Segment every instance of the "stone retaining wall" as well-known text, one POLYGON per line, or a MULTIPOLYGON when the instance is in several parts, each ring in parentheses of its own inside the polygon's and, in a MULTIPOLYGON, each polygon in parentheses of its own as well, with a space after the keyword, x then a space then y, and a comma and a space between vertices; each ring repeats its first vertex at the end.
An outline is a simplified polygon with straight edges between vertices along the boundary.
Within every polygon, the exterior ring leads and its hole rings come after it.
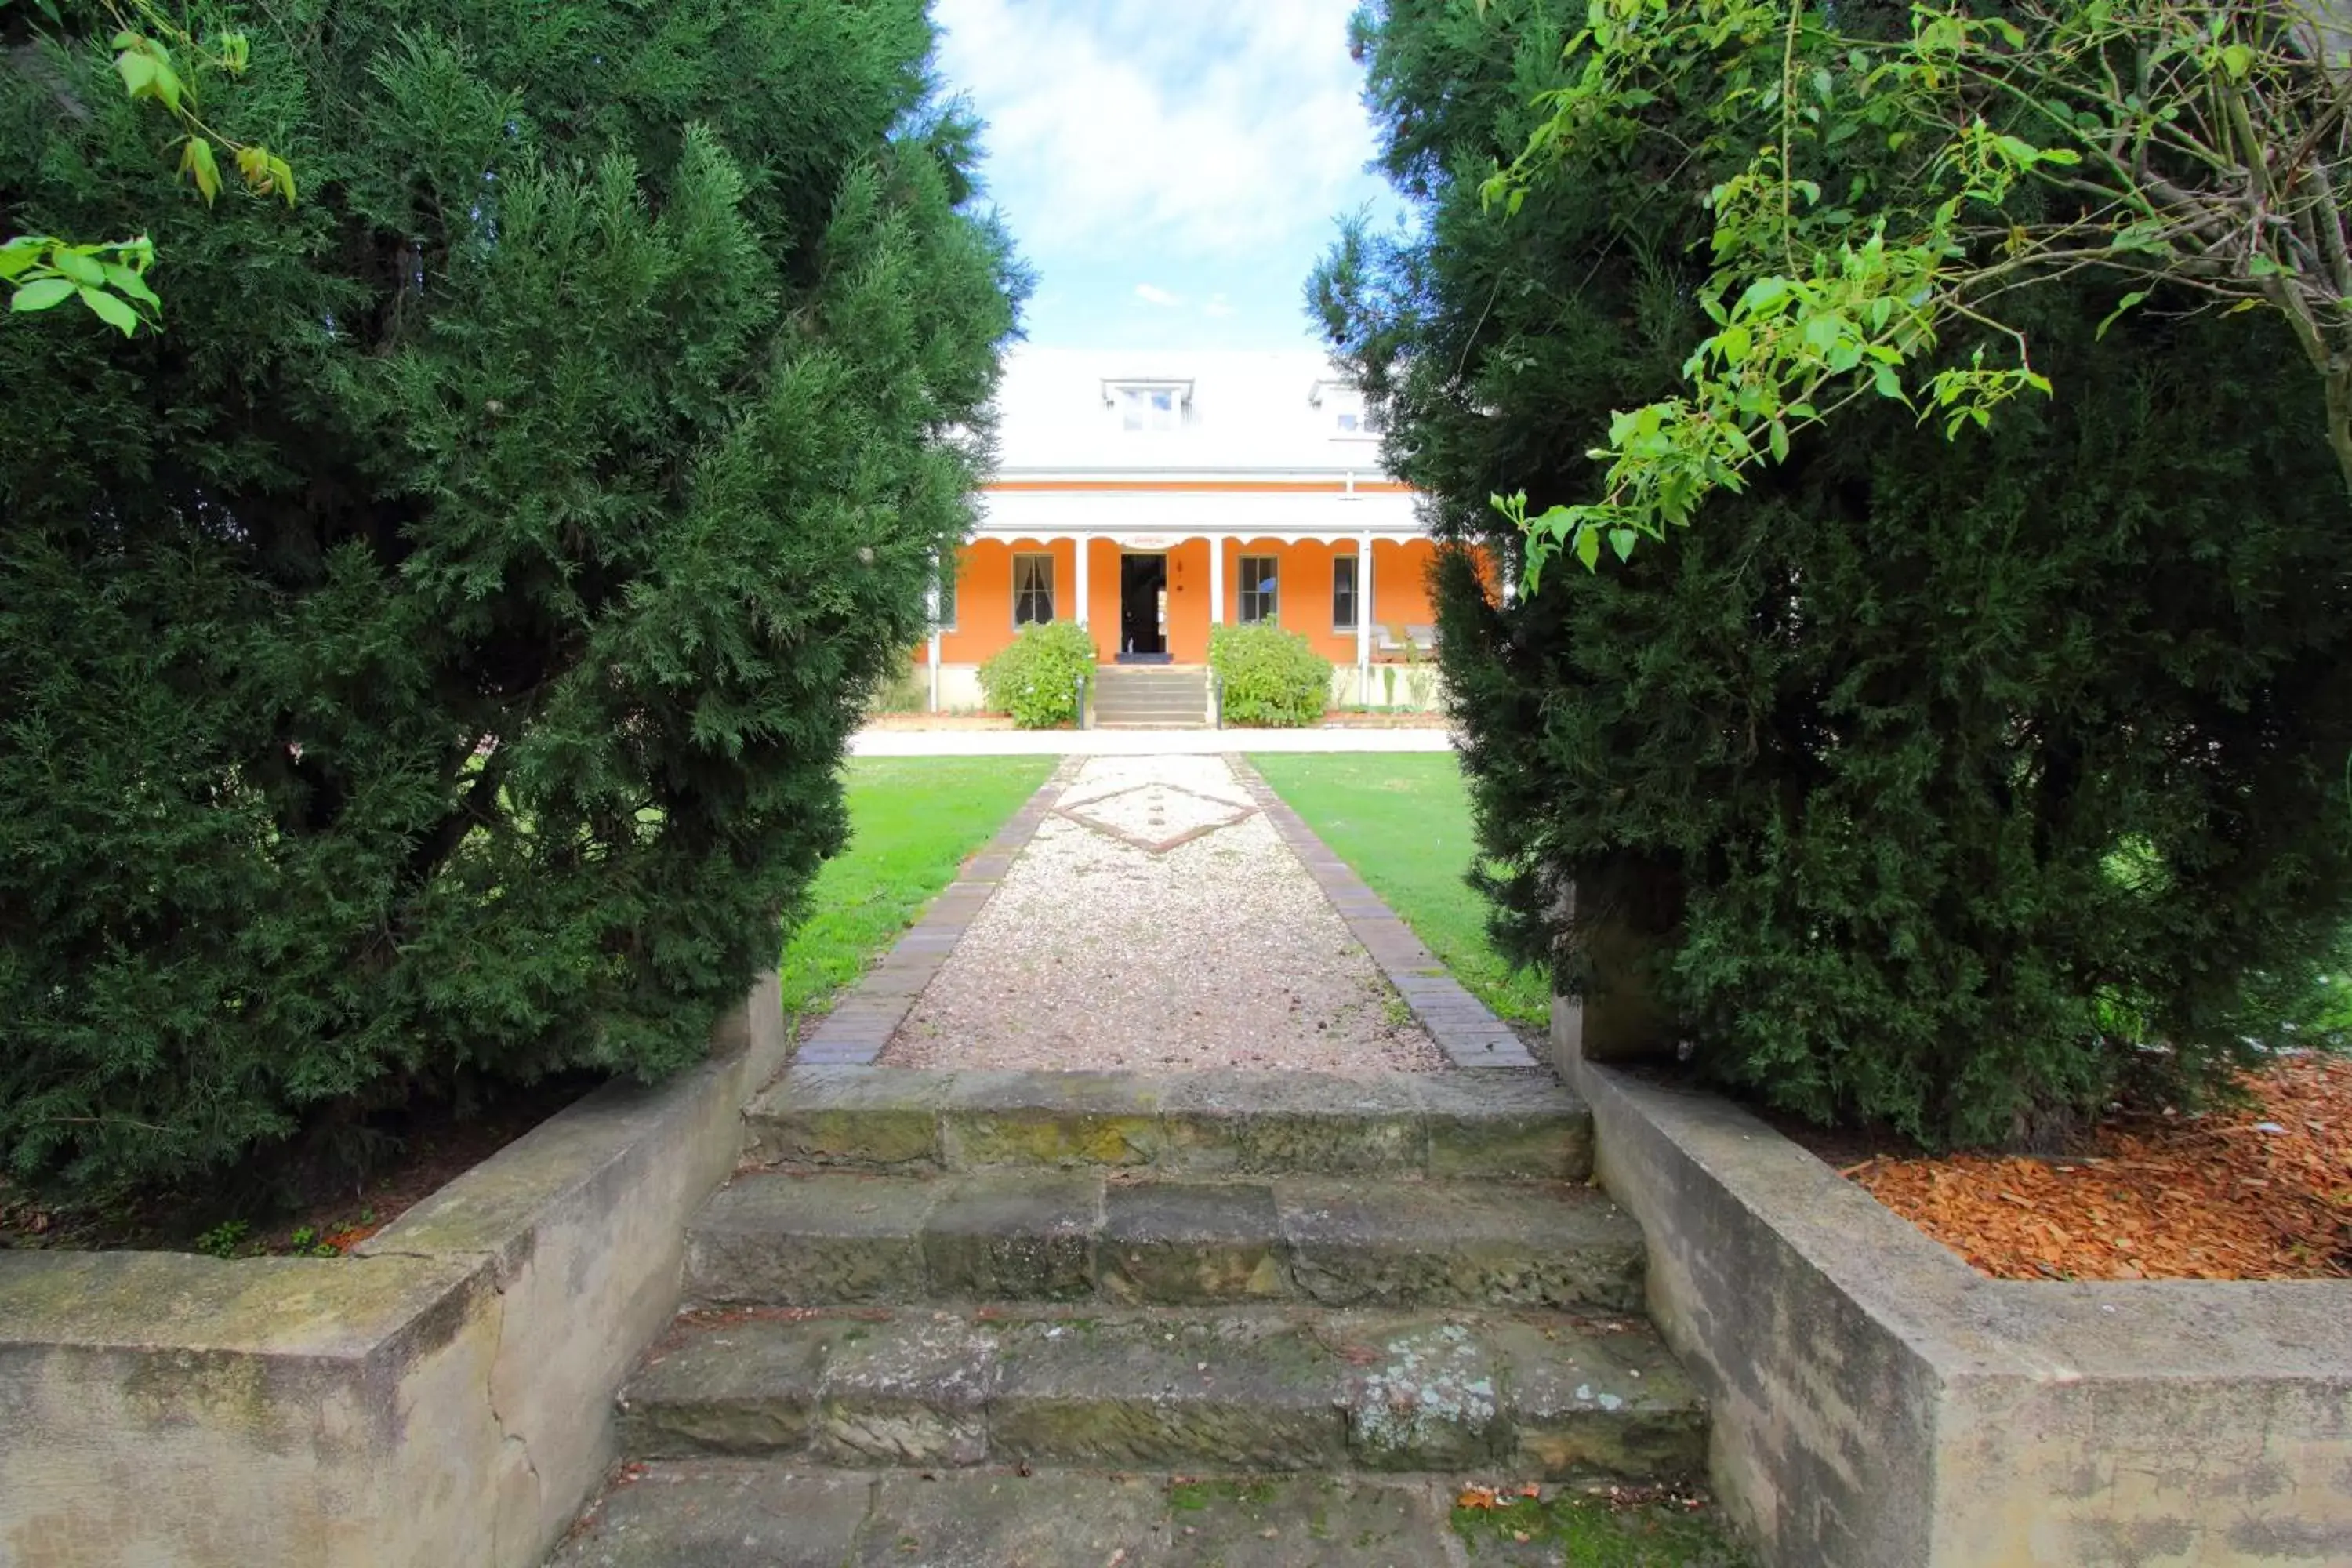
POLYGON ((717 1029, 708 1064, 658 1089, 615 1085, 587 1097, 426 1200, 345 1259, 214 1258, 154 1253, 0 1253, 0 1568, 522 1568, 538 1563, 601 1478, 613 1455, 613 1396, 639 1353, 669 1322, 680 1295, 684 1223, 740 1159, 742 1106, 782 1064, 786 1045, 778 985, 772 973, 717 1029))
POLYGON ((1645 1229, 1650 1314, 1712 1403, 1710 1473, 1725 1502, 1776 1568, 2169 1568, 2173 1564, 2352 1564, 2352 1282, 2022 1283, 1988 1279, 1804 1151, 1734 1106, 1576 1058, 1570 1004, 1555 1003, 1556 1065, 1592 1106, 1601 1184, 1645 1229))

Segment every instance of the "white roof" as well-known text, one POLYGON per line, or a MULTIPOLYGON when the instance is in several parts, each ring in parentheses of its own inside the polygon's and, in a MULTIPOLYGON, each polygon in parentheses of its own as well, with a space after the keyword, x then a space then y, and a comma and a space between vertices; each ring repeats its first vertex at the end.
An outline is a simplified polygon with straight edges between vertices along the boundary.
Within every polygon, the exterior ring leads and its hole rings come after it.
POLYGON ((1325 356, 1311 351, 1283 352, 1053 349, 1016 345, 1007 355, 998 401, 998 479, 1059 474, 1183 475, 1352 474, 1376 478, 1380 469, 1379 438, 1363 430, 1362 400, 1325 356), (1164 393, 1171 405, 1171 428, 1128 429, 1130 394, 1148 399, 1164 393), (1356 430, 1342 429, 1342 415, 1354 415, 1356 430))

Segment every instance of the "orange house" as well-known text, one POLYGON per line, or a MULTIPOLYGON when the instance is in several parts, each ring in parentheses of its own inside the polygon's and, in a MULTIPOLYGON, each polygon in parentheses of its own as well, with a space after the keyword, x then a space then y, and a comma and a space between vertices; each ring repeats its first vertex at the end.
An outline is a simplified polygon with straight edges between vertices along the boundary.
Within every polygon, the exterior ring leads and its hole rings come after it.
MULTIPOLYGON (((1375 681, 1376 665, 1423 660, 1435 639, 1427 578, 1433 552, 1410 489, 1382 475, 1360 396, 1317 354, 1206 353, 1161 354, 1018 349, 1009 357, 998 404, 999 469, 981 496, 979 527, 940 584, 935 632, 923 650, 934 707, 978 707, 977 668, 1031 624, 1069 619, 1087 627, 1103 665, 1204 666, 1212 625, 1271 621, 1302 636, 1335 666, 1333 700, 1354 703, 1397 696, 1393 682, 1375 681)), ((1408 689, 1426 701, 1427 677, 1408 689)))

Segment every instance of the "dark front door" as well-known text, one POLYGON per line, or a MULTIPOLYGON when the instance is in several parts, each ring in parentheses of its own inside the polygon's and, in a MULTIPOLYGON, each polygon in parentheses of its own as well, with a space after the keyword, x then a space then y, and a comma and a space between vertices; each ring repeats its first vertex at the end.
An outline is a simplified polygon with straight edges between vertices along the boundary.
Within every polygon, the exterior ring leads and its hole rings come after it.
POLYGON ((1167 652, 1163 626, 1163 609, 1168 574, 1166 554, 1129 552, 1121 556, 1120 655, 1165 658, 1167 652))

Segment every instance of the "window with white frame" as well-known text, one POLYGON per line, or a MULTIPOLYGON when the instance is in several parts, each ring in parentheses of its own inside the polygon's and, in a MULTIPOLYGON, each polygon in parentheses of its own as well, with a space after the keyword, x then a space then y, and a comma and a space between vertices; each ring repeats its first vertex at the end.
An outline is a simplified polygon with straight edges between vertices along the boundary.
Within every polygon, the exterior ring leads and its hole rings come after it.
POLYGON ((1051 623, 1055 618, 1054 594, 1054 559, 1050 553, 1015 553, 1013 558, 1015 626, 1051 623))
POLYGON ((1176 429, 1181 421, 1181 410, 1178 392, 1172 387, 1132 387, 1121 390, 1120 402, 1123 428, 1129 431, 1155 430, 1161 431, 1176 429))
POLYGON ((1332 623, 1335 631, 1352 631, 1358 629, 1360 610, 1359 573, 1360 562, 1355 554, 1335 554, 1333 562, 1332 623))
POLYGON ((1276 559, 1271 556, 1244 556, 1239 559, 1240 586, 1239 606, 1241 624, 1278 621, 1276 559))

